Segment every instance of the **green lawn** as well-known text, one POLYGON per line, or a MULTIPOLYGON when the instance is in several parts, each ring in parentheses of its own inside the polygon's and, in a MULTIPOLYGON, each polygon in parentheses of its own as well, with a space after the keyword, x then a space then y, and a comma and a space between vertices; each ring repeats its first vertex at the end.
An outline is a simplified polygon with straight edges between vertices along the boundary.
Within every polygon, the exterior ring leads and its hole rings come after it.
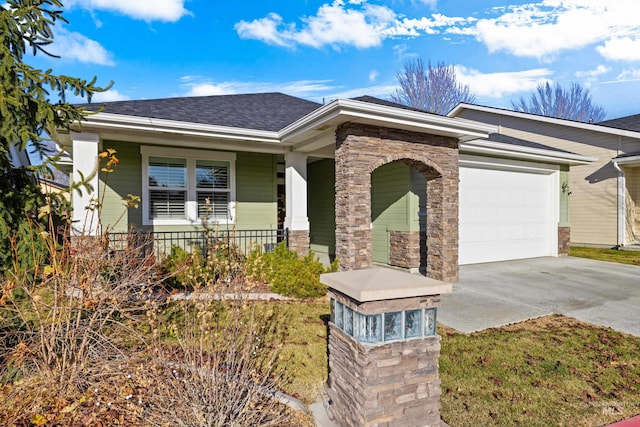
POLYGON ((604 261, 614 262, 635 265, 640 265, 640 251, 633 251, 610 249, 579 247, 571 247, 569 254, 570 256, 586 258, 604 261))
MULTIPOLYGON (((439 333, 442 337, 442 350, 440 358, 440 373, 443 391, 441 417, 452 426, 488 425, 507 426, 522 425, 526 426, 575 425, 597 426, 606 424, 640 413, 639 389, 640 385, 640 338, 628 335, 561 316, 548 316, 513 325, 472 334, 463 334, 439 324, 439 333)), ((328 304, 324 301, 309 302, 289 302, 281 307, 291 317, 283 350, 283 359, 294 380, 290 382, 286 391, 309 403, 316 398, 327 375, 326 342, 326 320, 329 314, 328 304)))

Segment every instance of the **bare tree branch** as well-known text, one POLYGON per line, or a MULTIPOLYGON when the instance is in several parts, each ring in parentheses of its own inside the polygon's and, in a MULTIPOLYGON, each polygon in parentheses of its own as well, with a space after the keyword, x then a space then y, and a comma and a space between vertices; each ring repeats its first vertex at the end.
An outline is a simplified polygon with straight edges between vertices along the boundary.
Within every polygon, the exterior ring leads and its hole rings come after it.
POLYGON ((455 68, 451 65, 445 65, 442 61, 434 65, 428 60, 426 70, 423 59, 419 58, 413 61, 409 61, 405 63, 403 71, 397 73, 396 77, 401 87, 389 97, 391 101, 434 113, 444 115, 461 102, 471 103, 475 102, 475 95, 471 94, 468 86, 457 82, 455 68))
POLYGON ((589 91, 577 83, 573 82, 568 90, 564 90, 557 82, 553 88, 548 82, 539 84, 536 91, 532 95, 528 104, 524 97, 520 97, 519 102, 512 102, 512 108, 517 111, 583 122, 597 122, 601 121, 605 118, 606 113, 603 107, 593 104, 589 91))

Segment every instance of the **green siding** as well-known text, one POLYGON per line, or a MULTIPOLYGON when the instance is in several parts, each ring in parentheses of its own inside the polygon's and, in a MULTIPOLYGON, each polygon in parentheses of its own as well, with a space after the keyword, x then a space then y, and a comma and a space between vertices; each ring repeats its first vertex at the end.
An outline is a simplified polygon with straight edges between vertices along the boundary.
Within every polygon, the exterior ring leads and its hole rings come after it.
POLYGON ((310 224, 310 237, 311 249, 316 252, 328 253, 330 255, 335 255, 335 164, 333 159, 325 159, 308 164, 307 174, 308 180, 308 216, 310 224))
POLYGON ((570 184, 570 174, 568 165, 561 165, 560 174, 560 188, 559 195, 560 199, 559 226, 562 227, 566 227, 570 226, 569 203, 570 196, 569 193, 571 191, 570 184), (563 192, 563 183, 568 184, 567 191, 563 192))
POLYGON ((141 160, 139 144, 111 141, 104 141, 102 145, 104 150, 111 149, 116 150, 116 156, 120 161, 112 173, 100 172, 100 195, 104 194, 103 208, 101 218, 104 229, 108 226, 111 231, 120 232, 126 232, 130 226, 140 227, 142 223, 142 206, 125 210, 122 199, 130 194, 142 197, 141 160))
POLYGON ((372 256, 374 262, 389 263, 389 231, 413 231, 418 229, 418 217, 419 195, 411 189, 418 184, 419 179, 412 179, 410 166, 399 163, 390 163, 377 169, 372 173, 371 194, 372 234, 372 256))
MULTIPOLYGON (((277 227, 277 209, 276 160, 275 155, 254 153, 237 153, 236 164, 236 229, 261 229, 277 227)), ((142 158, 139 144, 126 142, 105 141, 103 145, 104 149, 111 148, 115 149, 120 162, 113 173, 100 173, 100 194, 104 194, 102 217, 103 226, 109 226, 112 231, 125 232, 131 227, 148 228, 142 226, 142 205, 137 209, 130 209, 126 212, 121 199, 129 194, 142 196, 142 158), (118 220, 124 211, 124 216, 118 220)), ((177 225, 175 226, 153 226, 154 231, 172 231, 195 230, 200 227, 196 226, 177 225)))
POLYGON ((276 156, 271 154, 251 153, 237 153, 236 170, 236 193, 237 205, 236 212, 237 218, 236 229, 277 229, 277 197, 276 156))

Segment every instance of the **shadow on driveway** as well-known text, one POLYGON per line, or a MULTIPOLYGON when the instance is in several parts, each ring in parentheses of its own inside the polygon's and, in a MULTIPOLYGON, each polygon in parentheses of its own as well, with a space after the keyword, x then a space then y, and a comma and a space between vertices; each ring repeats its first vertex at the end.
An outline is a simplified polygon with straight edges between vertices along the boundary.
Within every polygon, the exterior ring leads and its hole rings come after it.
POLYGON ((453 294, 442 295, 442 304, 438 312, 438 320, 445 325, 466 333, 523 321, 528 319, 556 313, 631 334, 640 336, 640 267, 566 256, 556 258, 550 257, 461 266, 459 282, 453 284, 453 294))

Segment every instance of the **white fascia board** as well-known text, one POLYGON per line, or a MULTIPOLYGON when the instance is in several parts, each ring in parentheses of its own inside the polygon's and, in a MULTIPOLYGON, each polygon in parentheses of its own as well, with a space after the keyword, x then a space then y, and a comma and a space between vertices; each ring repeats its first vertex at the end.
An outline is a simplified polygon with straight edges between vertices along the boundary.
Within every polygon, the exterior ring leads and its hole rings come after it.
POLYGON ((338 117, 348 120, 371 120, 392 127, 408 127, 456 137, 462 140, 486 138, 489 133, 497 132, 497 127, 492 125, 462 119, 458 119, 422 112, 348 99, 336 99, 305 116, 280 131, 281 139, 285 142, 307 131, 318 127, 338 117))
POLYGON ((597 160, 596 158, 588 157, 576 154, 519 146, 484 140, 478 140, 474 141, 464 142, 460 144, 460 153, 473 154, 495 155, 527 160, 533 160, 556 163, 567 164, 572 166, 589 164, 597 160))
POLYGON ((182 135, 206 137, 270 143, 280 143, 278 132, 212 125, 152 118, 106 113, 97 113, 86 118, 82 123, 83 127, 106 129, 131 130, 165 133, 172 133, 182 135))
POLYGON ((528 113, 514 111, 506 109, 497 108, 470 104, 460 103, 446 115, 449 117, 457 117, 462 111, 466 109, 519 118, 527 120, 535 121, 584 130, 603 133, 632 138, 640 139, 640 132, 633 131, 604 126, 593 123, 587 123, 570 120, 551 117, 528 113))
POLYGON ((630 165, 640 165, 640 155, 636 155, 632 156, 617 158, 612 159, 612 161, 616 164, 623 166, 630 165))

